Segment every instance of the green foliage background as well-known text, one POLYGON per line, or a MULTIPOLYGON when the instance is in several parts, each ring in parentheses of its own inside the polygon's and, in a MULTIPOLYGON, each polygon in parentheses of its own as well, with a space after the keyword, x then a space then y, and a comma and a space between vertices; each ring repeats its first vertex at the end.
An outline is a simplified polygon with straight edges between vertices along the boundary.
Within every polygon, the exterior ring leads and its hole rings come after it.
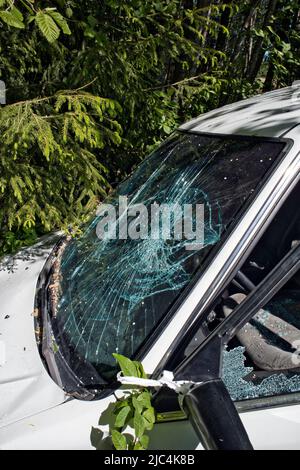
POLYGON ((290 84, 300 76, 300 32, 299 1, 289 0, 214 1, 200 0, 130 0, 126 1, 112 0, 55 0, 0 0, 0 79, 6 83, 7 104, 0 107, 1 148, 0 153, 0 255, 17 250, 20 246, 33 243, 38 236, 54 229, 78 225, 87 218, 107 192, 168 134, 182 122, 218 106, 264 91, 290 84))

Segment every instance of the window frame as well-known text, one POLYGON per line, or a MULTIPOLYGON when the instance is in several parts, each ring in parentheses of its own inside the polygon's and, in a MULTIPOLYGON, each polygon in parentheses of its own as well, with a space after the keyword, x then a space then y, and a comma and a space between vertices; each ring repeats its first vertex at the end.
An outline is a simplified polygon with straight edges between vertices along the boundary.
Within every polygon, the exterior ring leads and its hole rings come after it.
MULTIPOLYGON (((266 137, 211 133, 196 131, 191 131, 200 135, 207 135, 241 139, 248 137, 262 141, 281 142, 286 144, 278 156, 277 163, 270 170, 253 197, 247 202, 246 209, 243 205, 243 216, 235 221, 232 228, 224 237, 222 245, 214 250, 209 260, 209 265, 205 265, 202 273, 196 274, 193 280, 187 287, 154 332, 141 347, 136 356, 136 360, 143 360, 147 370, 152 371, 155 378, 164 370, 169 358, 177 349, 185 335, 189 333, 194 324, 203 318, 219 295, 232 280, 247 258, 278 211, 290 194, 300 178, 297 172, 290 174, 286 169, 280 172, 280 178, 287 187, 280 196, 279 201, 276 205, 276 192, 277 188, 273 188, 270 198, 270 207, 263 214, 257 213, 251 222, 251 226, 243 237, 239 237, 238 244, 233 249, 229 257, 222 264, 221 274, 214 279, 200 297, 198 304, 188 316, 184 326, 180 330, 177 336, 169 345, 163 357, 158 360, 154 367, 152 367, 153 357, 156 353, 156 342, 161 341, 162 334, 172 327, 171 324, 179 310, 184 309, 187 303, 190 292, 197 289, 208 270, 223 253, 226 243, 231 241, 232 237, 238 233, 240 227, 244 225, 244 221, 250 210, 256 205, 257 201, 267 184, 273 180, 286 158, 290 157, 291 161, 288 165, 288 171, 295 165, 300 166, 300 154, 292 136, 282 137, 266 137)), ((180 130, 180 132, 192 133, 188 130, 180 130)))
MULTIPOLYGON (((230 315, 217 327, 208 336, 193 352, 174 369, 175 380, 192 380, 201 382, 203 380, 212 380, 217 375, 221 377, 222 367, 221 369, 223 351, 228 342, 235 336, 240 329, 256 315, 260 308, 263 308, 286 284, 300 268, 300 244, 290 250, 265 278, 258 284, 252 292, 248 294, 244 301, 234 309, 230 315), (211 378, 205 372, 196 377, 191 377, 190 372, 197 370, 193 364, 193 360, 199 361, 201 354, 204 354, 204 363, 207 363, 207 369, 211 371, 211 378)), ((234 401, 236 409, 240 413, 251 411, 298 404, 300 403, 300 389, 299 392, 291 392, 290 394, 276 395, 268 397, 260 397, 244 400, 234 401)), ((186 418, 183 412, 179 413, 174 410, 159 412, 158 408, 158 422, 178 421, 186 418)), ((156 398, 159 407, 159 393, 165 393, 162 391, 157 394, 156 398)))
MULTIPOLYGON (((213 251, 209 257, 209 265, 213 264, 216 257, 222 251, 227 239, 235 232, 239 224, 243 222, 244 217, 250 207, 254 205, 260 193, 263 189, 268 181, 273 177, 274 173, 290 151, 294 143, 293 139, 287 138, 267 137, 246 135, 222 134, 207 132, 199 132, 179 129, 178 132, 183 133, 222 138, 239 140, 250 139, 257 142, 270 142, 283 143, 284 145, 277 157, 277 161, 269 170, 254 194, 246 203, 242 208, 243 212, 243 216, 237 218, 230 230, 224 237, 223 241, 220 247, 213 251)), ((170 322, 174 317, 178 308, 184 308, 188 295, 192 288, 197 286, 197 284, 207 269, 207 264, 205 264, 203 272, 195 275, 193 280, 182 293, 167 314, 154 331, 141 347, 134 358, 141 361, 147 354, 151 354, 151 350, 162 332, 166 331, 170 322)), ((47 301, 45 294, 49 280, 49 275, 56 258, 56 253, 61 242, 60 241, 51 254, 39 278, 35 306, 41 310, 41 314, 39 319, 35 319, 36 327, 47 332, 47 301)), ((39 343, 41 356, 50 376, 58 383, 60 382, 60 375, 51 350, 44 344, 39 343)), ((81 399, 100 399, 112 393, 119 385, 112 383, 96 391, 96 388, 92 390, 81 389, 77 394, 73 393, 72 395, 81 399)), ((207 290, 200 300, 206 301, 209 293, 207 290)), ((181 338, 184 330, 183 329, 177 340, 181 338)), ((222 283, 226 282, 225 276, 222 283)), ((154 374, 157 375, 157 369, 154 374)), ((226 264, 224 268, 226 271, 226 264)))

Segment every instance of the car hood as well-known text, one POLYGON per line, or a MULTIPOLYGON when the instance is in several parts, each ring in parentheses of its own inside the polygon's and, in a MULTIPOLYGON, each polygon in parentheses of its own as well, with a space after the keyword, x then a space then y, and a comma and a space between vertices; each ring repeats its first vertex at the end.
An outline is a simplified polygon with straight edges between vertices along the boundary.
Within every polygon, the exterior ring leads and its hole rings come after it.
POLYGON ((58 236, 52 236, 44 239, 34 246, 22 251, 17 256, 4 258, 0 264, 0 388, 1 392, 0 415, 0 427, 48 409, 62 403, 66 400, 65 393, 52 381, 45 368, 40 357, 35 339, 33 310, 36 285, 38 277, 44 263, 58 236))

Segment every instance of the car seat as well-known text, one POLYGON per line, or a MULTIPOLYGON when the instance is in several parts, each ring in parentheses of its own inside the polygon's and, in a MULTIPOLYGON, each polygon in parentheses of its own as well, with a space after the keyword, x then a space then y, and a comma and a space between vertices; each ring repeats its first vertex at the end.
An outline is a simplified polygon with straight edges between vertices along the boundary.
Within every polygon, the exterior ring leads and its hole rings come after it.
MULTIPOLYGON (((245 348, 247 353, 255 365, 261 369, 267 371, 272 371, 287 370, 299 368, 298 356, 295 354, 297 347, 297 341, 300 341, 300 291, 288 291, 287 293, 283 293, 267 304, 264 309, 260 309, 253 319, 243 327, 239 331, 236 336, 239 341, 245 348)), ((237 293, 227 298, 224 303, 223 310, 226 317, 245 299, 246 295, 241 293, 237 293)))

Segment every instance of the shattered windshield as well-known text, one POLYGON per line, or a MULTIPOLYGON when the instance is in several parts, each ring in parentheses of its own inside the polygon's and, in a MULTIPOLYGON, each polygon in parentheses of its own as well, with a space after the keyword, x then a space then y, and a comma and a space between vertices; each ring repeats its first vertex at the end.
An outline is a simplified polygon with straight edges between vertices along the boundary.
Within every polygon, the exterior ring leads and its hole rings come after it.
POLYGON ((54 274, 55 278, 54 288, 51 292, 51 325, 56 349, 83 384, 92 385, 99 382, 99 378, 109 381, 113 379, 115 371, 114 351, 132 358, 170 310, 182 292, 196 274, 202 273, 212 247, 218 246, 228 229, 275 161, 284 146, 283 142, 244 137, 206 135, 178 132, 173 135, 156 151, 149 156, 138 168, 108 199, 80 237, 67 242, 57 257, 54 274))

